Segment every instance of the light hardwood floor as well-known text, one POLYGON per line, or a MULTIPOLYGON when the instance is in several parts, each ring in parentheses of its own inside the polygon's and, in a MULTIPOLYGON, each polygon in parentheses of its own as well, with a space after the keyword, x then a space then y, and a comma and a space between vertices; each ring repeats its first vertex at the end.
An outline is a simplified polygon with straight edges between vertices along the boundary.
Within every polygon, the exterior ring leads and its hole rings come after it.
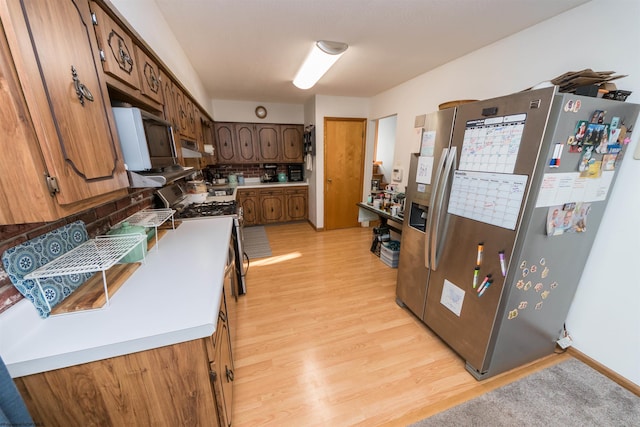
POLYGON ((273 256, 252 261, 247 278, 248 293, 239 299, 237 305, 233 422, 234 426, 405 426, 569 357, 568 355, 551 356, 530 366, 479 382, 465 371, 463 361, 410 313, 395 303, 396 270, 388 267, 369 251, 372 232, 369 227, 317 232, 307 223, 266 226, 273 256))

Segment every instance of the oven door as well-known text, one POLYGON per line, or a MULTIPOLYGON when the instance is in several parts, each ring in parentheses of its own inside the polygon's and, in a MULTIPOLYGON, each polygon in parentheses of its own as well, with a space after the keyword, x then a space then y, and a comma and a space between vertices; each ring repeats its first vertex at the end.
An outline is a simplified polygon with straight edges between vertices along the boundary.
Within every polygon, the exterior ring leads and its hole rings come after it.
POLYGON ((245 256, 243 244, 242 217, 239 215, 233 219, 234 224, 232 234, 233 249, 235 254, 235 265, 237 289, 237 295, 242 295, 246 294, 246 277, 245 279, 246 270, 244 267, 244 258, 245 256))

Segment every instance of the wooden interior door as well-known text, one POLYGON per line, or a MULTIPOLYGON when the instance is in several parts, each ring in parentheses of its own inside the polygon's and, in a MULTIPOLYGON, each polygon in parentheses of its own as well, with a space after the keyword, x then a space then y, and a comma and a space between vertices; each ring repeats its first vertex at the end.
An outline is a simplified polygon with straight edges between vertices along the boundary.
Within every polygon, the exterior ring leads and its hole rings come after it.
POLYGON ((366 119, 358 118, 324 118, 325 145, 324 174, 325 178, 324 199, 324 220, 326 230, 353 227, 358 226, 358 208, 356 204, 362 201, 365 141, 366 135, 366 119))

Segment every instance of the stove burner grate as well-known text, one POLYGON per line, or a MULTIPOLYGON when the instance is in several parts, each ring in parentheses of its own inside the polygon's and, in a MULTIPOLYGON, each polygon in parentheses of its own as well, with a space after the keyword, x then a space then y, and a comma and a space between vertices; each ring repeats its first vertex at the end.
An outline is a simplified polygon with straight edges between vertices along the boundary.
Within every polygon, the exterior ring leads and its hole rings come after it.
POLYGON ((177 218, 193 218, 215 216, 224 216, 235 215, 237 212, 237 206, 235 201, 230 201, 226 202, 215 202, 195 203, 188 205, 183 209, 178 211, 177 218))

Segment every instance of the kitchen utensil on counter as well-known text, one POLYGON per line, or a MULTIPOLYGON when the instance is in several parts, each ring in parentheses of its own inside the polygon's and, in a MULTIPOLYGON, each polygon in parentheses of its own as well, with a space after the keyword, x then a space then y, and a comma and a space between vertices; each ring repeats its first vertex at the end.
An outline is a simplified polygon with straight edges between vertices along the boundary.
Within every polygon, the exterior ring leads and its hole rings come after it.
MULTIPOLYGON (((108 231, 106 235, 142 234, 148 237, 146 228, 141 226, 132 225, 127 221, 123 221, 122 223, 108 231)), ((145 239, 120 260, 121 263, 130 263, 142 261, 146 255, 147 249, 147 240, 145 239)))
POLYGON ((278 182, 287 182, 287 174, 282 172, 280 173, 278 173, 278 182))

